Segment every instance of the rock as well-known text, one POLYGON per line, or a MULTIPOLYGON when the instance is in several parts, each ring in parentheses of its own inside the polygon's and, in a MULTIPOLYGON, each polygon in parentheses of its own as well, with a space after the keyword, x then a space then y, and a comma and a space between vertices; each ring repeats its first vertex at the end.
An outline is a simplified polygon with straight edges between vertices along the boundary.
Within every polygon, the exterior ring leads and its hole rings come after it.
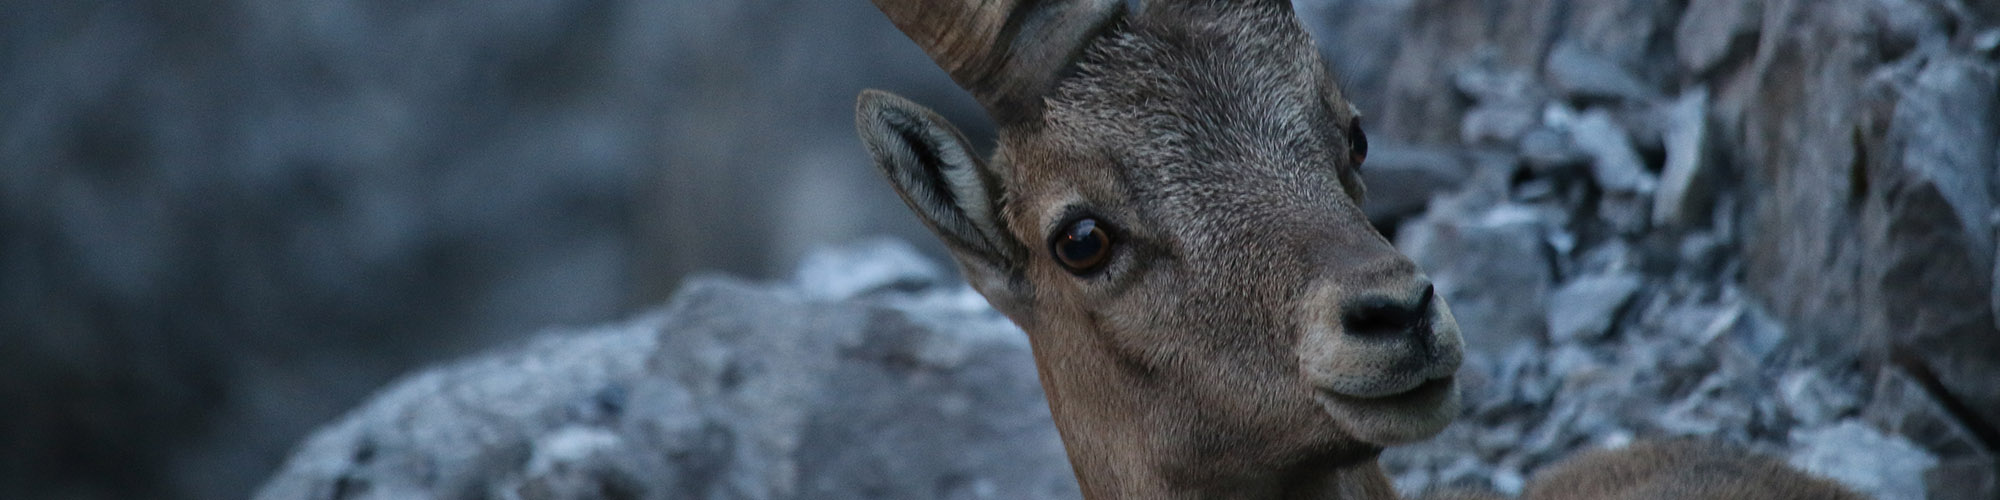
POLYGON ((1616 322, 1619 313, 1643 284, 1643 280, 1633 273, 1581 277, 1561 286, 1548 299, 1547 320, 1550 339, 1558 343, 1586 342, 1602 338, 1616 322))
POLYGON ((1733 370, 1713 373, 1701 378, 1697 387, 1685 397, 1667 405, 1652 422, 1666 434, 1674 436, 1699 436, 1709 439, 1744 439, 1755 416, 1753 406, 1746 401, 1748 395, 1730 386, 1745 378, 1745 374, 1733 370))
POLYGON ((1742 162, 1741 255, 1745 284, 1790 326, 1826 349, 1850 349, 1883 363, 1897 350, 1935 374, 1946 391, 1990 429, 2000 423, 2000 387, 1986 381, 2000 370, 2000 330, 1995 324, 1992 228, 1980 214, 1992 214, 2000 158, 1995 63, 1951 44, 1924 42, 1943 30, 1921 12, 1884 12, 1887 6, 1922 4, 1914 9, 1930 10, 1931 2, 1841 1, 1785 3, 1786 9, 1767 11, 1755 65, 1712 86, 1718 145, 1742 162))
POLYGON ((1901 96, 1890 122, 1880 165, 1869 165, 1869 209, 1862 211, 1858 225, 1867 259, 1860 262, 1860 299, 1868 305, 1861 317, 1861 329, 1879 336, 1874 344, 1900 350, 1933 374, 1952 398, 1971 410, 1992 432, 2000 425, 2000 385, 1991 383, 1993 373, 2000 373, 2000 333, 1992 308, 1994 253, 1993 228, 1986 219, 1997 208, 1993 188, 2000 180, 2000 85, 2000 67, 1990 62, 1951 57, 1931 61, 1913 75, 1902 75, 1891 84, 1901 96))
POLYGON ((2000 52, 2000 28, 1990 28, 1974 36, 1971 45, 1974 51, 1990 58, 2000 52))
POLYGON ((261 499, 406 498, 1075 498, 1079 494, 1039 388, 1025 336, 963 287, 928 286, 890 290, 853 284, 909 282, 883 270, 908 261, 901 245, 880 243, 809 258, 798 283, 771 287, 712 277, 689 282, 666 308, 621 326, 550 334, 521 348, 488 354, 409 376, 306 441, 256 496, 261 499), (860 297, 835 299, 842 290, 877 289, 860 297))
POLYGON ((2000 463, 1990 458, 1983 459, 1965 459, 1945 460, 1925 473, 1924 480, 1928 494, 1928 500, 1988 500, 2000 497, 2000 474, 1996 474, 1995 470, 2000 468, 2000 463))
POLYGON ((0 444, 0 499, 244 499, 306 433, 353 407, 400 373, 486 347, 519 343, 546 325, 597 324, 667 298, 686 273, 698 270, 780 278, 811 243, 889 234, 933 239, 867 164, 854 137, 854 92, 867 86, 890 88, 921 98, 980 137, 980 107, 868 2, 507 0, 446 3, 282 2, 222 0, 182 4, 48 2, 0 9, 0 242, 0 444))
POLYGON ((1614 234, 1628 238, 1639 238, 1650 228, 1649 217, 1653 200, 1648 194, 1640 192, 1615 191, 1604 194, 1597 202, 1596 214, 1614 234))
POLYGON ((904 288, 920 289, 940 283, 943 277, 936 265, 903 240, 883 238, 813 252, 803 258, 794 274, 793 280, 806 295, 822 300, 840 300, 854 297, 878 290, 904 288))
POLYGON ((1466 181, 1473 168, 1454 151, 1446 149, 1385 145, 1373 149, 1362 169, 1363 182, 1367 188, 1363 210, 1378 226, 1389 225, 1422 211, 1434 197, 1457 188, 1466 181))
POLYGON ((1882 370, 1876 376, 1871 399, 1861 413, 1861 417, 1870 424, 1911 440, 1945 460, 1968 459, 1991 461, 1994 451, 1986 449, 1979 436, 1928 390, 1900 368, 1890 367, 1882 370))
POLYGON ((1727 258, 1725 243, 1712 232, 1696 231, 1685 235, 1678 244, 1676 251, 1680 270, 1695 279, 1712 280, 1720 277, 1727 258))
POLYGON ((1791 430, 1790 439, 1797 448, 1789 457, 1789 464, 1805 471, 1835 480, 1869 497, 1884 500, 1917 500, 1926 498, 1925 474, 1938 463, 1937 458, 1899 436, 1887 435, 1857 421, 1850 420, 1829 427, 1791 430))
POLYGON ((1545 335, 1544 300, 1552 279, 1549 252, 1543 240, 1544 222, 1533 209, 1507 203, 1489 208, 1464 207, 1455 200, 1439 200, 1428 213, 1399 229, 1396 245, 1426 271, 1464 328, 1465 341, 1471 350, 1500 352, 1515 343, 1535 341, 1545 335))
POLYGON ((1859 404, 1853 393, 1837 387, 1818 370, 1808 368, 1788 373, 1779 380, 1777 391, 1780 400, 1801 427, 1819 427, 1827 425, 1857 409, 1859 404))
POLYGON ((1640 194, 1651 194, 1658 182, 1647 170, 1623 127, 1619 126, 1608 113, 1601 110, 1590 110, 1569 120, 1563 113, 1553 114, 1556 122, 1566 125, 1576 146, 1592 158, 1592 173, 1598 185, 1607 191, 1640 194))
POLYGON ((1553 88, 1572 101, 1600 101, 1613 100, 1638 101, 1648 99, 1656 93, 1619 63, 1569 43, 1558 43, 1548 55, 1545 72, 1553 88))
POLYGON ((1705 74, 1731 59, 1747 56, 1755 42, 1762 19, 1763 2, 1735 0, 1692 0, 1684 11, 1674 35, 1676 54, 1683 68, 1694 74, 1705 74))
POLYGON ((1543 92, 1539 87, 1533 76, 1525 72, 1505 70, 1494 67, 1494 61, 1482 60, 1477 63, 1468 65, 1453 73, 1454 89, 1481 104, 1527 104, 1542 97, 1543 92))
POLYGON ((1468 145, 1489 144, 1515 144, 1526 133, 1539 122, 1540 114, 1539 108, 1533 104, 1520 102, 1483 104, 1473 108, 1466 113, 1461 125, 1461 142, 1468 145))
POLYGON ((1651 215, 1653 226, 1680 228, 1708 222, 1708 209, 1713 206, 1716 176, 1707 120, 1708 92, 1704 89, 1695 89, 1665 106, 1660 119, 1666 123, 1665 151, 1666 155, 1665 165, 1660 177, 1659 190, 1654 193, 1651 215))
POLYGON ((1525 163, 1530 170, 1541 175, 1564 175, 1573 171, 1581 171, 1580 167, 1586 166, 1589 159, 1587 155, 1576 147, 1567 133, 1546 127, 1535 127, 1523 133, 1519 142, 1518 149, 1525 163))

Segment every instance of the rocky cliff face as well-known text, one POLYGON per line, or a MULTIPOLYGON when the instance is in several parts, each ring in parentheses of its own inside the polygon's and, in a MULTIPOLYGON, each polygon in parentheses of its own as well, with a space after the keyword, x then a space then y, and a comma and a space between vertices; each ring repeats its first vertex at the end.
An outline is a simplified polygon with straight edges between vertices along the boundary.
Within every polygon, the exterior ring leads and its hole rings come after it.
MULTIPOLYGON (((1840 1, 1621 2, 1421 0, 1394 4, 1409 21, 1386 67, 1379 117, 1385 133, 1455 155, 1472 185, 1405 192, 1449 192, 1399 228, 1399 244, 1432 271, 1469 324, 1488 326, 1472 342, 1496 353, 1526 345, 1554 348, 1530 363, 1577 364, 1551 370, 1553 405, 1482 439, 1509 443, 1524 430, 1608 425, 1628 430, 1640 408, 1604 408, 1596 391, 1653 391, 1675 400, 1639 434, 1726 434, 1733 440, 1798 444, 1838 417, 1860 415, 1872 425, 1836 424, 1823 431, 1901 434, 1940 454, 1936 468, 1897 477, 1928 477, 1933 497, 1993 498, 1994 446, 2000 443, 2000 330, 1994 323, 1995 176, 2000 170, 2000 23, 1992 2, 1866 0, 1840 1), (1749 377, 1739 391, 1723 390, 1732 355, 1715 352, 1717 335, 1740 334, 1749 317, 1773 330, 1731 342, 1751 371, 1811 369, 1749 377), (1645 379, 1677 372, 1635 352, 1705 352, 1709 365, 1654 390, 1645 379), (1825 397, 1805 387, 1828 382, 1859 388, 1851 397, 1825 397), (1788 402, 1823 404, 1781 424, 1788 402), (1717 391, 1745 395, 1734 404, 1708 399, 1717 391), (1632 343, 1667 342, 1658 349, 1636 349, 1632 343), (1790 363, 1772 356, 1813 358, 1790 363)), ((1494 447, 1500 463, 1532 464, 1540 459, 1494 447)), ((1382 8, 1382 2, 1327 2, 1331 11, 1382 8)), ((1347 29, 1331 20, 1324 31, 1347 29)))
POLYGON ((399 381, 338 422, 315 433, 258 494, 259 499, 725 499, 856 498, 941 499, 1075 498, 1079 495, 1035 376, 1026 337, 966 286, 943 283, 930 264, 904 244, 884 242, 815 256, 791 282, 759 285, 726 278, 695 278, 666 307, 625 324, 587 331, 553 332, 524 346, 425 371, 399 381))

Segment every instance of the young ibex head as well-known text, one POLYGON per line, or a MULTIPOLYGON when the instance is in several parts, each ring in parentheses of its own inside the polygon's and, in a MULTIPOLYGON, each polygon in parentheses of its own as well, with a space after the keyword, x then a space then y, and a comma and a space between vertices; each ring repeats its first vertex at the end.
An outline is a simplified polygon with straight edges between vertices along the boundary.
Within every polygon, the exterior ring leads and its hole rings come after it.
POLYGON ((1424 275, 1369 224, 1360 209, 1359 167, 1368 150, 1355 109, 1343 97, 1288 1, 1148 1, 1129 14, 1120 0, 874 0, 889 18, 982 103, 999 127, 997 150, 983 161, 954 127, 916 104, 883 92, 863 92, 858 106, 859 135, 907 204, 945 241, 971 285, 1028 332, 1053 412, 1087 492, 1132 492, 1141 481, 1162 481, 1215 486, 1248 485, 1305 467, 1335 467, 1367 461, 1384 446, 1433 436, 1457 413, 1454 373, 1462 358, 1458 327, 1424 275))

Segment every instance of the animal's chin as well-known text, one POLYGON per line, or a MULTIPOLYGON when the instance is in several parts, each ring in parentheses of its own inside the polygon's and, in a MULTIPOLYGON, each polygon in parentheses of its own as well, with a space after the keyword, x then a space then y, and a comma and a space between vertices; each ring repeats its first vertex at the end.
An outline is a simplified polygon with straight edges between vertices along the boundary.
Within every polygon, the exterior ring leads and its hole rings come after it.
POLYGON ((1459 410, 1459 392, 1455 377, 1447 376, 1428 380, 1407 390, 1377 397, 1357 397, 1321 390, 1317 398, 1322 407, 1354 437, 1367 443, 1384 446, 1406 443, 1431 437, 1439 432, 1455 418, 1459 410))

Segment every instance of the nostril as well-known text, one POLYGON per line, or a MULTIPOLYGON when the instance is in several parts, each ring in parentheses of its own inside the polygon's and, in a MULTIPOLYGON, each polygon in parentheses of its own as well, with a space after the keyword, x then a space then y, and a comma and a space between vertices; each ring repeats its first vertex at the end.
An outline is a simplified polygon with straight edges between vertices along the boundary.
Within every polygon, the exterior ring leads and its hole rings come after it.
POLYGON ((1432 287, 1427 285, 1415 300, 1400 300, 1377 296, 1362 299, 1349 304, 1342 318, 1342 325, 1348 334, 1360 336, 1382 336, 1399 335, 1420 330, 1427 326, 1434 295, 1432 287))

